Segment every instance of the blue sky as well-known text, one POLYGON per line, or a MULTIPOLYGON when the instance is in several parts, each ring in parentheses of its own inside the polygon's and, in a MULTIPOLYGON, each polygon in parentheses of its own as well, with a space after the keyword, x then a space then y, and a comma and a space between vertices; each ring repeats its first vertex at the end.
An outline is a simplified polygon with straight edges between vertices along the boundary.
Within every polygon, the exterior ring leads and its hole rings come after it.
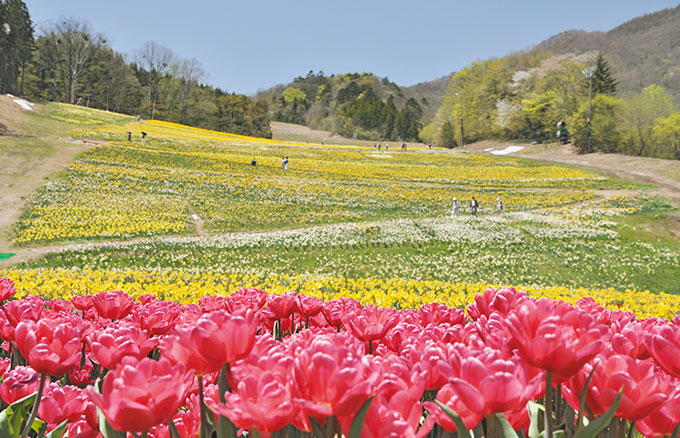
POLYGON ((198 59, 209 75, 206 82, 232 92, 251 94, 279 83, 285 83, 312 70, 328 73, 369 72, 388 77, 399 85, 409 85, 437 78, 457 70, 474 61, 526 48, 564 30, 575 29, 606 31, 636 16, 678 5, 678 0, 572 0, 568 2, 547 0, 391 0, 346 0, 342 1, 312 0, 195 0, 191 1, 159 0, 25 0, 33 19, 38 26, 50 20, 72 16, 85 20, 97 31, 105 35, 115 50, 130 54, 145 41, 154 41, 170 48, 178 57, 198 59))

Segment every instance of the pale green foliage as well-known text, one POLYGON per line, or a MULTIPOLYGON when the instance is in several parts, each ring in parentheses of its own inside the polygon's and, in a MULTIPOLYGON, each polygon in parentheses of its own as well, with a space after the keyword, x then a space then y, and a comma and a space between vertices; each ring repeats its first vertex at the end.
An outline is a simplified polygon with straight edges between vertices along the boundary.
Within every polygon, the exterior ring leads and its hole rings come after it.
MULTIPOLYGON (((592 113, 591 144, 592 152, 616 152, 622 137, 620 130, 621 123, 620 123, 623 104, 621 100, 612 96, 600 94, 594 97, 592 101, 592 113)), ((586 152, 587 142, 587 132, 588 102, 584 101, 580 106, 578 110, 571 120, 572 133, 574 145, 582 152, 586 152)))
POLYGON ((673 112, 668 117, 656 119, 653 128, 653 134, 661 150, 660 156, 670 158, 680 159, 680 112, 673 112))
POLYGON ((296 100, 302 102, 306 100, 306 96, 300 89, 289 87, 283 91, 282 95, 286 103, 289 104, 295 102, 296 100))
POLYGON ((640 95, 626 102, 623 113, 623 121, 625 141, 625 146, 628 152, 637 155, 651 155, 654 142, 654 122, 659 118, 667 117, 673 111, 673 99, 665 94, 662 88, 657 85, 650 85, 642 91, 640 95))

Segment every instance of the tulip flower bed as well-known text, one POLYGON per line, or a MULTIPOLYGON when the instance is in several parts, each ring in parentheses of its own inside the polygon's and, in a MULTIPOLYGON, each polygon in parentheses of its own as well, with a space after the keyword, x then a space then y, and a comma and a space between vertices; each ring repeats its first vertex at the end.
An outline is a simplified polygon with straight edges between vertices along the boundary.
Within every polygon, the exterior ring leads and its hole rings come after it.
POLYGON ((601 433, 614 438, 641 434, 647 437, 677 436, 680 408, 680 320, 638 319, 634 313, 608 310, 587 297, 573 305, 548 298, 535 299, 513 288, 489 289, 475 296, 465 310, 434 303, 404 310, 366 305, 349 298, 327 300, 292 292, 276 295, 256 289, 240 289, 228 296, 209 296, 185 305, 147 295, 134 299, 121 290, 49 300, 36 296, 15 299, 16 287, 10 279, 0 279, 0 337, 4 342, 0 351, 1 396, 0 431, 3 437, 95 438, 142 437, 164 438, 227 437, 445 437, 474 437, 559 436, 593 437, 601 433))

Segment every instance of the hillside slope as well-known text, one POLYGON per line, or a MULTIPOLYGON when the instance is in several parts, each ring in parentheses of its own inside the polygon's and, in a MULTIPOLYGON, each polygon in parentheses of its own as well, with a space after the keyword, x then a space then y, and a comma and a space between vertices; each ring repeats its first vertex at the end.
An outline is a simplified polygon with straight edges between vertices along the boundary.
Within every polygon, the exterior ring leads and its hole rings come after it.
POLYGON ((601 51, 608 59, 617 78, 620 82, 619 89, 623 96, 638 93, 647 85, 655 83, 661 85, 669 95, 680 101, 680 6, 635 18, 607 32, 587 32, 580 30, 571 30, 556 35, 537 45, 534 49, 551 51, 557 54, 580 54, 592 51, 601 51))

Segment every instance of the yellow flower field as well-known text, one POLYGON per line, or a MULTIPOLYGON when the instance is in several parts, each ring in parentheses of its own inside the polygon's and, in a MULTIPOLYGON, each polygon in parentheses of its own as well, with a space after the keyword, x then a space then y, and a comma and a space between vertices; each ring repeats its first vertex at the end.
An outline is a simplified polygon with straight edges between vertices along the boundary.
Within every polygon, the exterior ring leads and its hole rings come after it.
MULTIPOLYGON (((122 290, 134 297, 148 294, 185 304, 196 302, 206 295, 228 295, 241 288, 256 288, 277 294, 292 291, 322 298, 326 300, 343 296, 355 298, 365 304, 402 308, 415 308, 426 303, 438 302, 462 309, 473 301, 474 295, 482 293, 488 287, 500 288, 507 285, 477 283, 426 281, 395 279, 383 279, 304 276, 237 274, 214 272, 131 270, 83 270, 33 269, 29 270, 0 270, 0 277, 8 277, 16 283, 18 299, 29 295, 39 295, 49 299, 69 299, 76 295, 91 294, 109 290, 122 290)), ((680 312, 680 296, 629 290, 518 286, 518 290, 525 290, 532 298, 547 297, 573 303, 584 297, 590 297, 607 308, 635 313, 638 318, 656 317, 671 318, 680 312)))

